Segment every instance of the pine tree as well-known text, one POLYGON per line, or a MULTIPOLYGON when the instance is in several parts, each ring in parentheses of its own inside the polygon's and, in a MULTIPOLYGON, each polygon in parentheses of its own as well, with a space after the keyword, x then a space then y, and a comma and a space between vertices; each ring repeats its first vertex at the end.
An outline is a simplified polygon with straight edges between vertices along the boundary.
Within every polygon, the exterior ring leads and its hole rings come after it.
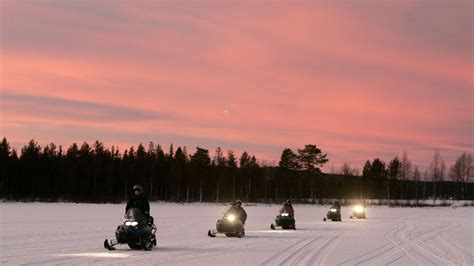
POLYGON ((387 199, 390 200, 390 184, 393 179, 394 181, 399 179, 401 168, 401 163, 398 157, 397 156, 389 162, 388 169, 388 178, 386 182, 387 182, 387 199))
POLYGON ((212 166, 213 164, 215 171, 216 169, 216 203, 219 202, 221 179, 225 177, 226 171, 226 158, 223 153, 222 149, 218 146, 215 152, 215 155, 212 161, 212 166))
POLYGON ((232 150, 228 150, 226 164, 229 170, 229 175, 231 176, 232 180, 232 200, 235 200, 235 180, 237 173, 237 160, 232 150))
POLYGON ((203 182, 208 172, 208 170, 211 164, 211 160, 209 156, 209 151, 206 149, 202 149, 204 148, 197 147, 195 153, 191 156, 191 160, 190 163, 194 170, 195 175, 199 178, 200 182, 199 183, 199 202, 202 202, 203 198, 203 182))
POLYGON ((287 148, 283 150, 279 163, 279 167, 283 169, 294 170, 296 170, 300 168, 299 162, 298 161, 298 157, 291 149, 287 148))
POLYGON ((1 143, 0 144, 0 178, 1 176, 0 183, 0 193, 1 197, 7 197, 5 196, 9 194, 9 189, 8 189, 11 185, 11 179, 8 175, 8 168, 10 167, 10 163, 11 159, 10 156, 11 152, 11 148, 10 145, 5 137, 4 137, 1 143))
POLYGON ((311 199, 314 203, 314 179, 316 174, 321 172, 320 167, 324 166, 328 161, 327 154, 323 154, 322 151, 315 145, 309 144, 305 145, 304 149, 298 149, 298 160, 299 164, 304 171, 309 175, 311 182, 310 188, 311 192, 311 199))

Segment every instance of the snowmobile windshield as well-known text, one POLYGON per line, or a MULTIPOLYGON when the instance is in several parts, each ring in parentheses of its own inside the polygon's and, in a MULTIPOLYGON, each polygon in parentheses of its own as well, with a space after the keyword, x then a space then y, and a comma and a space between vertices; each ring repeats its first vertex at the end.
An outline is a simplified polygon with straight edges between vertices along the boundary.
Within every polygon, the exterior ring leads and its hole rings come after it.
POLYGON ((146 223, 147 219, 147 218, 141 210, 137 208, 130 208, 126 213, 123 218, 125 220, 132 220, 136 221, 140 223, 146 223))

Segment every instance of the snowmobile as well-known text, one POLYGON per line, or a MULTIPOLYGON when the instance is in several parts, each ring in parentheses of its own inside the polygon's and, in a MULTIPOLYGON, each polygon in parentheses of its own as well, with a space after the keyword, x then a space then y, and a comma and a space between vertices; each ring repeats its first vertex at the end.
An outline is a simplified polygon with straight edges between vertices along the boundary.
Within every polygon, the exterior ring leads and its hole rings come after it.
POLYGON ((216 225, 216 229, 210 229, 208 232, 208 236, 211 237, 216 237, 216 234, 219 233, 225 234, 228 237, 236 237, 241 238, 245 236, 245 232, 244 225, 240 219, 237 214, 231 213, 226 213, 222 218, 217 221, 216 225))
POLYGON ((350 217, 351 219, 356 218, 361 219, 365 219, 366 217, 365 207, 359 204, 360 205, 355 205, 352 210, 352 215, 350 217))
POLYGON ((145 216, 141 210, 136 208, 130 208, 122 218, 123 222, 124 223, 118 226, 115 232, 115 239, 111 240, 105 239, 104 244, 104 248, 111 250, 115 250, 115 245, 120 244, 126 244, 132 249, 136 249, 151 250, 156 244, 156 235, 155 235, 157 228, 154 224, 150 224, 147 216, 145 216))
POLYGON ((328 219, 332 221, 342 221, 341 216, 341 209, 333 206, 328 212, 327 215, 327 217, 323 218, 323 221, 326 221, 328 219))
POLYGON ((295 220, 294 215, 289 213, 283 212, 284 213, 280 213, 275 219, 275 223, 272 223, 270 227, 272 230, 276 230, 275 226, 276 227, 282 227, 282 229, 291 229, 295 230, 296 229, 295 224, 295 220))

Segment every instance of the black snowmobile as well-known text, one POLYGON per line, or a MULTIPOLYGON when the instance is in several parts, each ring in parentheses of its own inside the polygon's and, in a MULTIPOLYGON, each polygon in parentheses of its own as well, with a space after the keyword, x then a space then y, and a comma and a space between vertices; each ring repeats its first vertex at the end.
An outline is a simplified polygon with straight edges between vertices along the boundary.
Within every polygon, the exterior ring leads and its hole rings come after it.
POLYGON ((150 224, 147 216, 145 216, 141 210, 136 208, 130 208, 127 212, 122 219, 124 222, 123 224, 118 226, 115 232, 115 239, 109 241, 107 238, 104 242, 104 247, 109 250, 113 250, 116 248, 114 246, 118 244, 126 244, 132 249, 136 249, 151 250, 156 244, 156 235, 155 235, 157 228, 154 224, 150 224))
POLYGON ((328 219, 332 221, 342 221, 341 216, 341 209, 336 207, 332 206, 330 210, 328 212, 326 217, 322 219, 324 220, 322 221, 326 221, 328 219))
POLYGON ((211 237, 216 237, 216 234, 219 233, 225 234, 228 237, 236 237, 241 238, 245 236, 245 232, 244 225, 241 220, 236 213, 228 212, 224 214, 223 218, 218 220, 216 224, 216 229, 210 229, 208 232, 208 236, 211 237))
POLYGON ((295 230, 296 229, 295 225, 295 221, 294 214, 286 213, 288 212, 282 212, 284 213, 280 213, 275 219, 275 223, 272 223, 270 227, 273 230, 277 229, 274 227, 280 227, 283 229, 291 229, 295 230))

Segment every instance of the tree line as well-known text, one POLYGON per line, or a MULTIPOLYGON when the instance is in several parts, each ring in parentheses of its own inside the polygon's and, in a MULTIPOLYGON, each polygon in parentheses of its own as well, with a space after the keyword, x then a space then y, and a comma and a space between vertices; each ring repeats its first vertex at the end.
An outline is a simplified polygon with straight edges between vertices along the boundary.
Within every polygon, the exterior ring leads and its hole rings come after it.
POLYGON ((278 166, 261 164, 254 155, 244 152, 238 156, 231 150, 225 151, 219 147, 212 153, 201 147, 196 147, 195 153, 189 154, 185 146, 174 148, 172 143, 166 151, 158 144, 150 142, 147 148, 141 144, 129 148, 122 152, 115 146, 108 148, 98 140, 91 145, 86 142, 80 145, 74 143, 65 149, 52 143, 42 147, 33 139, 23 147, 19 155, 4 137, 0 145, 0 198, 17 200, 62 200, 82 202, 120 202, 129 197, 133 184, 143 184, 146 193, 151 200, 159 200, 181 202, 226 202, 238 198, 246 201, 279 202, 284 199, 306 202, 317 202, 321 199, 334 198, 363 198, 412 199, 441 198, 474 199, 472 179, 474 174, 471 154, 463 153, 448 171, 439 153, 435 153, 430 168, 421 173, 418 166, 412 164, 406 153, 400 158, 396 157, 387 164, 379 159, 366 162, 361 175, 346 162, 337 173, 326 174, 320 170, 329 160, 326 153, 312 143, 295 152, 288 148, 283 150, 278 166))

